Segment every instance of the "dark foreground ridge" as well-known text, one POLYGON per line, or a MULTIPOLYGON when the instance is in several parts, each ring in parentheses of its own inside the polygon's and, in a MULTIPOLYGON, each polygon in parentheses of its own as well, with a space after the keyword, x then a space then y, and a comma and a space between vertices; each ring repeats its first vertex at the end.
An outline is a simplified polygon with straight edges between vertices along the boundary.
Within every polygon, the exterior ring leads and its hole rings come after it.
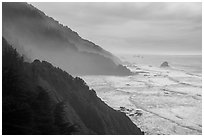
POLYGON ((49 62, 36 60, 31 63, 26 63, 20 55, 8 44, 3 37, 2 50, 3 59, 2 82, 2 107, 2 134, 12 135, 13 134, 17 135, 24 134, 67 134, 143 134, 140 129, 135 126, 132 122, 125 114, 115 110, 106 105, 100 98, 98 98, 94 90, 90 90, 84 81, 78 77, 75 78, 59 68, 53 67, 49 62))

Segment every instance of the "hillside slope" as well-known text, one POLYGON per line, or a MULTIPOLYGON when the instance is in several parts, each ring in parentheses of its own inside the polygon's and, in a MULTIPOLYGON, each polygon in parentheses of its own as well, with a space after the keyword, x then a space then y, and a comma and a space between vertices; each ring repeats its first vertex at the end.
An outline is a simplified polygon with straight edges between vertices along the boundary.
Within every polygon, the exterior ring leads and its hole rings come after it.
POLYGON ((2 117, 3 121, 2 124, 3 134, 143 134, 140 129, 136 127, 128 117, 124 113, 114 110, 108 106, 99 98, 97 96, 94 90, 90 89, 82 79, 78 77, 74 78, 66 72, 45 61, 40 62, 39 60, 29 63, 24 62, 23 58, 10 46, 3 37, 2 50, 3 59, 2 61, 3 65, 2 74, 3 74, 2 81, 2 117))
POLYGON ((112 54, 91 42, 82 38, 75 32, 66 26, 64 26, 57 21, 50 17, 49 17, 39 10, 31 5, 24 3, 2 2, 2 31, 3 35, 10 43, 14 45, 18 52, 23 55, 26 56, 27 60, 32 61, 37 58, 41 60, 46 60, 59 67, 74 75, 87 75, 91 74, 96 75, 129 75, 131 74, 130 70, 120 64, 120 60, 112 54))

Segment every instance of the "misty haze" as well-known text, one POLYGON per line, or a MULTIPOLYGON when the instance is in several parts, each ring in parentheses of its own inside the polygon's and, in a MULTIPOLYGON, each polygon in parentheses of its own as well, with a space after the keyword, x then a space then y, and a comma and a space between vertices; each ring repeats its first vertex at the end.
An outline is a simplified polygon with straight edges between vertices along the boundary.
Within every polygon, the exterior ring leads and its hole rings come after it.
POLYGON ((101 2, 97 3, 51 2, 26 3, 20 2, 2 2, 2 135, 9 135, 202 135, 202 2, 191 3, 143 2, 101 2))

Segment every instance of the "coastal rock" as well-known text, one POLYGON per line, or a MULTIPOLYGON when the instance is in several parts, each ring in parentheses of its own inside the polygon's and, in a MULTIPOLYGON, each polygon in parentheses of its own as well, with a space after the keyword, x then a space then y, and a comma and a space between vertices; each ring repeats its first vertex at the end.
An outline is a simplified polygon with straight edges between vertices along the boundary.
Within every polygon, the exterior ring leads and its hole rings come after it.
POLYGON ((166 61, 164 62, 159 66, 162 67, 169 67, 169 63, 166 61))

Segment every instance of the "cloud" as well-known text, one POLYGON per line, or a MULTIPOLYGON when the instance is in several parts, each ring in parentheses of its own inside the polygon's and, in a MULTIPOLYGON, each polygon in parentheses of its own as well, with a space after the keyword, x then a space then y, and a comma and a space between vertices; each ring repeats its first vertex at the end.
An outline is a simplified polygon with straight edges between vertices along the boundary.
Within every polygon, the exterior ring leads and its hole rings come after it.
POLYGON ((188 52, 201 53, 202 41, 201 35, 202 33, 202 4, 200 3, 163 3, 159 2, 147 3, 138 2, 134 3, 126 3, 119 3, 30 3, 37 7, 48 15, 53 17, 77 32, 83 37, 90 40, 104 48, 114 53, 125 52, 137 53, 138 51, 143 52, 158 52, 158 54, 164 50, 169 50, 169 52, 188 52), (181 51, 182 48, 186 50, 181 51), (134 46, 139 45, 141 46, 134 46))

